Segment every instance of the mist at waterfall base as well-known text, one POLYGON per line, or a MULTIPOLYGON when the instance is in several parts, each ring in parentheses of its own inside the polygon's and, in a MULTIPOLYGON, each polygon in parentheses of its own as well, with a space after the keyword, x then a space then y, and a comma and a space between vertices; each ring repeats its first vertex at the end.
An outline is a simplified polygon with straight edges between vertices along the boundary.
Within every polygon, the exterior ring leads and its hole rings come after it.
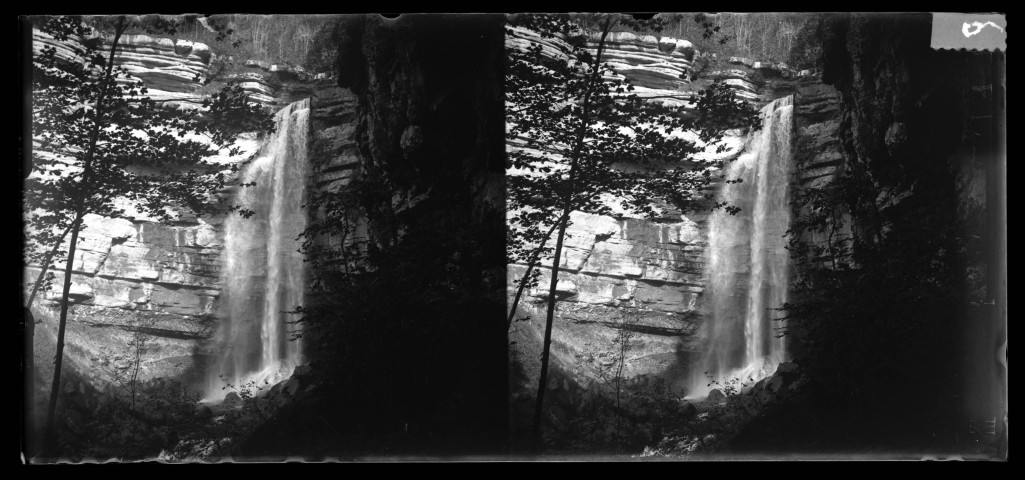
POLYGON ((703 326, 708 346, 690 372, 688 396, 692 398, 706 397, 710 390, 735 378, 744 386, 773 374, 777 365, 787 359, 786 343, 776 333, 775 309, 787 301, 789 261, 785 235, 790 223, 789 184, 792 170, 791 141, 793 121, 793 96, 787 96, 771 102, 762 109, 763 127, 749 136, 744 154, 725 166, 725 179, 742 179, 740 183, 722 185, 718 200, 740 208, 739 213, 732 215, 723 208, 716 209, 709 217, 708 255, 705 268, 707 286, 705 291, 707 319, 703 326))
POLYGON ((225 244, 222 273, 224 288, 222 294, 223 321, 217 339, 221 354, 207 373, 204 401, 219 401, 225 396, 227 383, 237 389, 251 381, 260 387, 271 385, 289 377, 302 357, 299 341, 289 341, 295 315, 287 313, 304 302, 305 272, 298 236, 306 227, 306 215, 303 208, 308 167, 307 140, 309 129, 309 98, 286 106, 275 115, 276 131, 265 142, 258 156, 241 171, 240 182, 253 185, 240 188, 233 203, 253 212, 249 219, 234 213, 225 220, 225 244))

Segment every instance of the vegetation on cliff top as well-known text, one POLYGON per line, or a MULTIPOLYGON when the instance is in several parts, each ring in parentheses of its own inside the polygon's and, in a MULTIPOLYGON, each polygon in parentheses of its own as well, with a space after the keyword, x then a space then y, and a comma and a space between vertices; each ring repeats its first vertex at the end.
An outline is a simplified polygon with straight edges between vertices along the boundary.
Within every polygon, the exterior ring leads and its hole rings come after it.
MULTIPOLYGON (((167 37, 198 42, 207 44, 218 57, 224 58, 231 57, 238 61, 251 60, 300 66, 313 74, 332 70, 334 58, 336 53, 331 36, 340 16, 336 15, 261 15, 219 14, 215 15, 147 15, 138 17, 136 22, 126 30, 125 34, 151 34, 155 32, 167 37)), ((94 25, 110 27, 117 17, 90 17, 94 25)))

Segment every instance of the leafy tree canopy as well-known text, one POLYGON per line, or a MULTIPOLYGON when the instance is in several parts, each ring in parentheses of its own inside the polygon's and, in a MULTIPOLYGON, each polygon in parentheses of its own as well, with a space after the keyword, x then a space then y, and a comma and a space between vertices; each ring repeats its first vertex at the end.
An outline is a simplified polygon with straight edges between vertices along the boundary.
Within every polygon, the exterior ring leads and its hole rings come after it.
POLYGON ((691 99, 696 116, 689 113, 686 105, 659 103, 635 94, 635 87, 603 59, 608 36, 613 29, 662 28, 658 20, 641 20, 616 14, 582 18, 582 29, 564 16, 522 15, 508 23, 509 36, 525 36, 520 27, 539 32, 539 40, 528 40, 525 48, 509 48, 506 75, 506 94, 507 156, 508 262, 528 264, 508 315, 510 324, 524 287, 537 284, 538 272, 534 270, 549 238, 557 232, 553 255, 538 390, 535 402, 532 448, 541 448, 541 427, 561 252, 571 211, 605 215, 615 214, 613 204, 627 212, 655 219, 663 213, 657 204, 665 201, 683 211, 692 210, 704 200, 703 190, 713 181, 713 173, 722 170, 722 160, 702 159, 697 154, 722 141, 727 129, 755 127, 759 114, 724 84, 717 81, 691 99), (561 44, 557 41, 579 30, 598 39, 594 54, 575 40, 561 44))
POLYGON ((603 59, 604 39, 612 29, 660 28, 658 20, 641 21, 627 16, 592 16, 577 18, 548 15, 521 15, 512 19, 507 29, 526 28, 537 32, 543 39, 559 39, 582 33, 601 38, 595 53, 574 42, 565 44, 567 51, 552 54, 549 42, 533 42, 525 49, 509 49, 506 75, 507 139, 514 147, 507 150, 507 207, 510 212, 508 242, 510 262, 529 263, 539 245, 549 236, 567 204, 574 210, 603 215, 613 214, 615 208, 656 219, 661 214, 658 203, 667 202, 682 211, 694 209, 704 198, 702 192, 722 166, 722 160, 701 160, 696 154, 714 147, 721 153, 723 136, 728 129, 755 127, 758 113, 725 84, 717 81, 693 97, 690 105, 674 106, 645 99, 635 93, 635 87, 603 59))
MULTIPOLYGON (((111 64, 120 34, 137 20, 123 18, 114 26, 113 36, 104 40, 78 17, 59 16, 38 18, 38 28, 74 49, 78 61, 58 56, 56 47, 46 45, 33 60, 32 104, 34 149, 32 154, 33 170, 25 184, 28 262, 42 264, 51 247, 62 241, 72 223, 90 213, 115 218, 125 216, 129 204, 136 214, 169 222, 178 218, 180 209, 208 215, 224 207, 213 194, 228 183, 238 164, 217 162, 213 158, 238 157, 243 151, 234 141, 245 131, 270 131, 274 120, 257 106, 248 102, 244 89, 232 83, 202 102, 203 109, 175 109, 151 98, 145 83, 130 76, 124 68, 111 64)), ((92 23, 103 27, 111 19, 92 23)))
POLYGON ((54 369, 47 415, 44 453, 52 456, 58 447, 55 418, 60 386, 62 359, 75 251, 85 215, 93 214, 116 218, 127 216, 129 208, 138 214, 166 222, 175 221, 183 208, 201 214, 217 211, 222 204, 214 194, 232 180, 233 163, 228 166, 211 161, 215 155, 239 156, 242 152, 234 142, 242 131, 272 131, 273 119, 257 105, 249 103, 242 88, 231 83, 203 103, 202 109, 171 108, 149 98, 146 84, 129 76, 127 69, 114 64, 122 34, 138 19, 119 16, 110 35, 97 35, 77 17, 60 16, 37 18, 40 30, 68 46, 75 54, 58 56, 55 46, 45 46, 33 59, 32 98, 33 170, 25 180, 26 260, 42 267, 26 306, 30 306, 39 287, 50 280, 45 276, 54 258, 66 257, 54 369), (71 238, 66 255, 60 248, 68 234, 71 238))

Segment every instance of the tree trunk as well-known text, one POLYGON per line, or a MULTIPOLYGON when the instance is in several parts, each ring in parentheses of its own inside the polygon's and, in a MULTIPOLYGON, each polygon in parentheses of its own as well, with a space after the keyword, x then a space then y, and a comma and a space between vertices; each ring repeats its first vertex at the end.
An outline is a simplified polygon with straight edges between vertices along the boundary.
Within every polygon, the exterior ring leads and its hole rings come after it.
POLYGON ((71 240, 64 275, 65 275, 61 301, 61 312, 59 321, 53 378, 51 386, 44 441, 44 454, 52 455, 56 446, 55 415, 59 392, 65 334, 72 272, 79 231, 86 206, 85 200, 89 193, 88 185, 91 175, 93 162, 100 131, 104 125, 102 121, 105 100, 113 79, 112 74, 117 45, 122 34, 126 28, 124 16, 121 16, 117 25, 103 79, 103 86, 95 105, 95 120, 92 128, 89 146, 83 161, 82 179, 80 183, 82 187, 76 203, 76 215, 71 227, 71 240))
POLYGON ((73 224, 68 226, 59 238, 54 246, 48 254, 42 264, 40 273, 37 277, 25 306, 26 308, 30 309, 40 286, 45 275, 48 271, 49 265, 57 251, 71 229, 73 224))
POLYGON ((60 236, 58 240, 46 257, 42 264, 41 271, 37 278, 24 308, 24 328, 23 332, 24 344, 23 354, 25 383, 25 413, 27 431, 32 432, 32 436, 26 439, 26 456, 30 458, 34 456, 34 448, 36 447, 35 428, 36 415, 35 408, 35 381, 34 348, 35 319, 30 310, 44 277, 54 256, 72 228, 76 224, 72 222, 60 236))
POLYGON ((23 412, 24 430, 26 434, 24 446, 26 457, 31 458, 34 452, 36 439, 35 434, 35 401, 34 392, 35 383, 33 350, 35 321, 30 309, 26 307, 24 311, 23 322, 23 373, 24 403, 23 412))
POLYGON ((531 274, 536 265, 541 252, 554 231, 566 218, 560 217, 545 236, 542 242, 532 255, 525 273, 521 279, 510 310, 507 321, 507 329, 510 328, 520 299, 531 274))
POLYGON ((557 285, 558 273, 567 219, 563 219, 556 225, 560 226, 557 238, 550 282, 545 332, 538 389, 534 412, 532 436, 532 451, 536 452, 540 451, 541 443, 541 432, 540 428, 546 387, 554 309, 555 305, 555 294, 557 285))
POLYGON ((606 19, 598 46, 591 78, 582 102, 583 108, 581 116, 581 122, 572 154, 567 190, 565 196, 563 214, 556 224, 559 228, 552 269, 548 300, 545 331, 538 388, 535 405, 531 443, 531 450, 535 453, 539 452, 541 447, 541 422, 547 378, 554 311, 556 300, 555 295, 558 279, 558 274, 565 231, 571 210, 576 178, 578 171, 577 165, 590 118, 590 95, 597 82, 601 82, 601 60, 605 40, 613 24, 611 17, 606 19))
POLYGON ((60 387, 60 383, 67 313, 69 304, 69 295, 74 258, 79 231, 81 217, 77 216, 73 224, 71 242, 65 269, 65 274, 62 295, 61 311, 58 331, 53 379, 51 386, 46 425, 44 451, 51 454, 56 446, 55 427, 55 414, 60 387))

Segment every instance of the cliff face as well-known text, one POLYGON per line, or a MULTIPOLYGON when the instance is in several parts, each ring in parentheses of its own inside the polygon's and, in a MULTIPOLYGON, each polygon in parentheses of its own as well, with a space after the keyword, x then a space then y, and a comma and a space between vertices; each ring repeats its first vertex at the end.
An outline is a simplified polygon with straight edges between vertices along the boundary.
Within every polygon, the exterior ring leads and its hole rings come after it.
MULTIPOLYGON (((211 62, 211 52, 208 46, 202 43, 141 35, 124 35, 120 40, 115 62, 126 69, 134 80, 143 80, 151 91, 150 96, 156 101, 164 101, 175 106, 184 103, 199 106, 191 94, 206 80, 211 62)), ((86 42, 99 45, 101 50, 109 51, 109 42, 113 39, 98 35, 87 38, 72 36, 67 41, 59 42, 47 33, 33 29, 33 54, 39 54, 45 46, 55 48, 59 59, 70 62, 82 62, 80 55, 86 42)))
MULTIPOLYGON (((374 303, 367 310, 388 313, 396 305, 413 305, 378 322, 355 325, 361 335, 322 340, 314 375, 326 364, 347 374, 329 377, 328 384, 356 378, 340 392, 324 385, 324 416, 350 415, 331 432, 353 432, 354 448, 375 449, 371 437, 384 427, 390 437, 422 435, 428 450, 453 437, 465 450, 494 452, 505 439, 507 392, 503 372, 507 361, 504 314, 504 167, 502 127, 502 16, 405 16, 395 22, 375 15, 348 17, 336 34, 339 50, 337 72, 311 78, 295 70, 248 61, 242 72, 220 73, 216 59, 193 58, 202 47, 189 50, 163 40, 134 38, 121 59, 173 107, 189 107, 204 79, 239 80, 257 101, 270 107, 311 96, 310 181, 316 192, 344 194, 374 181, 383 194, 360 197, 363 234, 398 260, 424 269, 400 271, 389 277, 412 288, 387 289, 388 301, 374 303), (439 287, 438 297, 408 298, 421 283, 439 287), (331 354, 359 351, 361 363, 340 363, 331 354), (341 410, 338 404, 356 397, 368 400, 341 410)), ((212 337, 223 313, 220 305, 224 218, 184 218, 170 227, 146 218, 89 218, 76 264, 65 355, 69 390, 88 390, 73 372, 98 385, 107 381, 92 362, 109 350, 123 349, 134 331, 148 336, 140 379, 171 376, 187 380, 202 367, 203 357, 219 353, 212 337)), ((36 302, 38 377, 48 378, 56 327, 55 298, 51 296, 36 302)), ((307 453, 329 446, 303 423, 267 423, 277 435, 259 436, 244 449, 260 452, 260 438, 280 446, 280 435, 295 434, 290 445, 307 453)), ((352 325, 347 311, 334 310, 331 325, 352 325)), ((257 140, 250 137, 248 154, 256 152, 257 140)), ((26 279, 39 270, 30 265, 26 279)))
MULTIPOLYGON (((121 218, 86 215, 74 263, 65 355, 68 365, 99 385, 110 380, 95 367, 95 361, 124 350, 134 332, 144 333, 147 343, 139 378, 177 377, 189 382, 206 355, 217 355, 219 347, 210 342, 221 319, 220 303, 223 241, 223 216, 203 217, 184 215, 171 225, 133 213, 127 201, 127 214, 121 218)), ((355 101, 351 94, 333 85, 327 74, 316 78, 294 67, 248 61, 242 72, 221 75, 219 63, 205 44, 140 35, 123 36, 115 60, 135 78, 144 81, 151 97, 169 108, 200 108, 202 83, 213 76, 216 81, 240 80, 252 100, 273 109, 302 97, 313 96, 313 131, 310 147, 312 154, 337 158, 343 167, 352 148, 351 135, 355 101)), ((59 311, 59 291, 63 268, 56 270, 55 289, 39 296, 33 308, 38 323, 35 336, 37 376, 45 379, 52 375, 52 361, 59 311)), ((85 42, 110 41, 102 37, 57 42, 40 30, 33 30, 33 53, 51 45, 64 61, 81 61, 76 50, 85 42)), ((239 161, 257 153, 260 140, 247 134, 235 142, 242 150, 239 161)), ((323 186, 342 180, 336 167, 320 170, 317 181, 323 186)), ((40 266, 27 265, 23 273, 26 285, 35 280, 40 266)), ((231 196, 235 190, 229 188, 219 194, 231 196)))
POLYGON ((986 190, 977 180, 984 179, 985 165, 976 158, 990 153, 995 127, 994 105, 1002 85, 998 54, 979 52, 966 55, 951 51, 934 50, 929 46, 930 26, 928 14, 884 16, 860 15, 833 17, 825 29, 824 80, 842 93, 841 140, 845 157, 849 163, 863 165, 883 188, 895 186, 905 190, 915 180, 938 173, 940 167, 954 171, 963 196, 962 203, 985 201, 986 190), (966 150, 983 145, 988 149, 973 156, 966 150), (901 34, 889 33, 890 28, 903 30, 901 34))
MULTIPOLYGON (((579 401, 582 387, 599 379, 602 360, 625 330, 629 332, 630 340, 622 377, 639 386, 657 376, 678 384, 683 381, 696 352, 704 348, 700 328, 705 314, 704 293, 708 209, 685 213, 668 211, 656 221, 622 215, 609 217, 574 212, 562 255, 552 347, 554 375, 552 386, 554 403, 579 401)), ((793 149, 797 170, 793 183, 805 185, 830 181, 842 159, 837 135, 839 95, 834 88, 821 83, 814 71, 794 72, 781 65, 773 65, 742 58, 717 59, 697 51, 685 40, 614 32, 609 35, 603 57, 615 66, 618 75, 635 83, 637 95, 690 110, 694 106, 690 96, 716 80, 722 80, 757 108, 781 96, 795 95, 795 135, 793 149)), ((511 330, 513 399, 526 410, 534 394, 544 326, 549 268, 541 267, 541 286, 525 293, 511 330)), ((525 49, 531 40, 542 44, 545 57, 571 59, 572 44, 582 45, 594 54, 598 39, 584 36, 543 40, 527 29, 511 28, 505 41, 508 49, 525 49)), ((725 139, 729 148, 717 157, 731 160, 741 153, 745 139, 735 131, 725 139)), ((508 288, 511 299, 527 265, 508 265, 508 288)), ((515 140, 506 148, 520 148, 515 140)))
MULTIPOLYGON (((807 398, 765 415, 760 426, 753 423, 732 444, 734 451, 845 451, 871 448, 877 451, 946 451, 989 459, 1002 457, 1006 442, 1006 313, 1005 61, 1003 52, 932 50, 932 16, 927 14, 840 14, 827 17, 820 29, 823 52, 823 81, 838 91, 834 139, 827 158, 809 157, 813 164, 832 164, 830 175, 807 179, 827 200, 815 200, 819 212, 834 210, 823 226, 837 228, 833 239, 850 240, 850 255, 824 254, 848 263, 846 267, 801 265, 816 283, 801 293, 789 327, 798 341, 797 364, 808 381, 807 398)), ((827 245, 825 233, 810 238, 821 246, 827 245)))
MULTIPOLYGON (((251 101, 273 108, 284 106, 293 100, 291 91, 297 84, 306 84, 328 79, 333 75, 325 72, 315 74, 305 71, 302 67, 255 60, 237 61, 234 57, 218 56, 204 43, 139 34, 127 34, 120 38, 115 58, 116 64, 126 69, 130 80, 142 80, 149 90, 147 95, 153 100, 174 108, 199 108, 203 98, 196 92, 209 82, 235 82, 249 94, 251 101)), ((98 34, 85 38, 73 36, 64 41, 57 41, 47 33, 33 28, 33 54, 38 54, 46 47, 55 47, 58 59, 70 62, 82 62, 81 53, 86 43, 98 45, 101 51, 108 51, 112 36, 98 34)))
MULTIPOLYGON (((395 195, 409 197, 450 182, 460 195, 470 196, 477 217, 504 210, 502 143, 490 134, 500 125, 501 86, 502 78, 496 57, 501 55, 487 37, 481 38, 480 24, 491 22, 496 30, 499 20, 422 15, 413 15, 391 20, 374 17, 353 17, 339 28, 338 85, 350 89, 359 99, 358 138, 364 169, 376 169, 402 190, 395 195), (466 105, 482 106, 471 111, 466 105), (475 34, 479 41, 467 41, 475 34), (472 71, 486 66, 488 71, 472 71)), ((400 210, 413 207, 409 201, 397 201, 400 210)), ((433 192, 430 197, 439 197, 443 192, 433 192)))
MULTIPOLYGON (((972 236, 999 237, 1000 199, 1003 178, 1001 150, 1004 78, 1002 53, 933 50, 929 45, 931 22, 928 14, 910 15, 840 15, 830 18, 824 26, 824 83, 834 86, 840 95, 837 135, 839 150, 839 172, 867 183, 876 191, 871 195, 851 195, 847 200, 849 215, 846 220, 855 241, 855 259, 859 253, 858 244, 869 248, 885 243, 888 235, 912 219, 939 214, 950 219, 951 226, 976 217, 982 230, 960 232, 972 236)), ((989 284, 990 295, 999 283, 999 273, 990 269, 984 274, 997 276, 976 279, 965 287, 975 292, 989 284)), ((998 254, 1000 245, 986 246, 987 255, 998 254)), ((995 267, 1003 263, 988 257, 983 262, 995 267)))
MULTIPOLYGON (((91 215, 86 217, 74 263, 65 354, 73 367, 85 373, 90 380, 102 380, 102 374, 91 368, 93 361, 124 349, 133 332, 141 332, 152 338, 142 371, 143 378, 181 375, 194 363, 192 358, 199 343, 210 336, 216 327, 216 299, 220 290, 219 279, 221 243, 217 227, 201 219, 181 226, 168 226, 153 222, 115 219, 91 215)), ((59 289, 55 289, 37 300, 33 308, 40 323, 36 332, 36 354, 42 358, 51 358, 59 313, 59 289)), ((39 270, 35 265, 25 269, 25 284, 35 280, 39 270)), ((57 273, 55 284, 59 287, 63 271, 57 273)), ((51 362, 37 362, 45 370, 51 362)))
POLYGON ((872 195, 851 196, 847 201, 856 257, 901 246, 901 238, 915 238, 923 229, 929 232, 913 252, 930 255, 947 268, 940 278, 953 289, 952 298, 936 298, 948 310, 928 318, 922 339, 911 339, 904 349, 919 352, 922 370, 911 373, 928 385, 927 392, 951 391, 955 394, 933 393, 931 398, 951 398, 943 406, 955 405, 969 422, 995 421, 997 436, 1003 431, 1002 415, 1006 414, 1006 279, 1005 76, 1003 52, 935 50, 930 47, 931 23, 930 15, 854 15, 832 17, 824 27, 824 80, 841 92, 839 140, 843 159, 841 169, 876 189, 872 195), (950 332, 948 337, 930 332, 950 332))
POLYGON ((326 241, 338 252, 343 242, 367 246, 354 268, 340 274, 329 266, 312 268, 325 287, 309 296, 312 309, 304 324, 305 350, 318 391, 309 401, 281 413, 243 448, 253 455, 288 452, 295 454, 352 452, 378 455, 478 453, 497 453, 505 440, 508 395, 504 372, 507 365, 504 306, 504 204, 502 16, 402 15, 394 20, 375 15, 348 16, 336 29, 338 89, 354 101, 353 124, 324 130, 326 152, 315 153, 315 180, 323 192, 354 201, 325 214, 336 234, 326 241), (341 225, 355 225, 352 233, 341 225))

